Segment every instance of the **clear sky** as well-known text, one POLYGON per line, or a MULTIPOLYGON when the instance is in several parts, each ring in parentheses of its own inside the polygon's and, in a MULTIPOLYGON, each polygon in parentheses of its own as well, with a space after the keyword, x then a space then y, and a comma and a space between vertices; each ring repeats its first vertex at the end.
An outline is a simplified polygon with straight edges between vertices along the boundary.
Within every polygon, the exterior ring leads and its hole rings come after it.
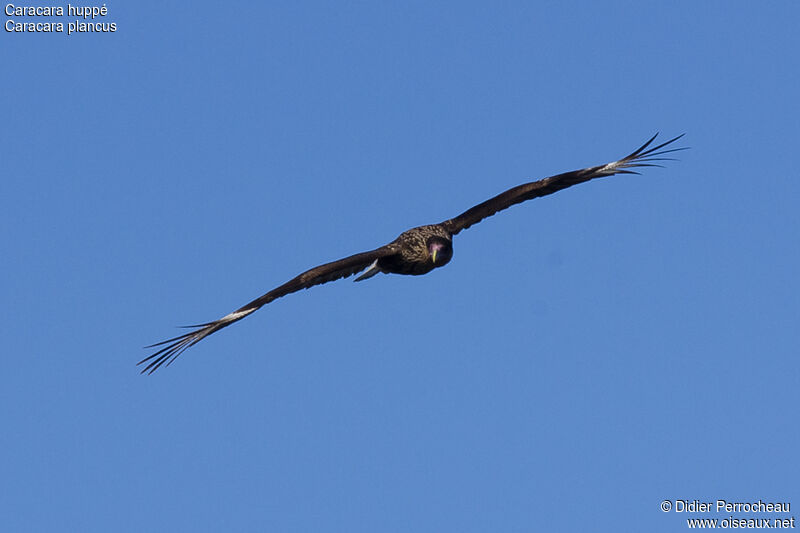
MULTIPOLYGON (((1 33, 0 219, 3 371, 0 378, 0 528, 4 531, 331 531, 362 532, 684 531, 688 513, 661 512, 663 499, 791 502, 793 512, 769 517, 799 516, 800 289, 800 179, 798 175, 800 8, 796 2, 192 2, 108 2, 104 22, 117 24, 115 33, 1 33), (636 176, 614 176, 515 207, 457 235, 452 263, 423 277, 379 276, 358 284, 343 280, 286 297, 193 347, 168 368, 143 377, 134 364, 149 353, 141 347, 177 334, 174 326, 214 320, 315 265, 382 245, 412 226, 442 221, 514 185, 623 157, 658 130, 666 137, 686 132, 679 160, 636 176)), ((689 516, 751 518, 752 514, 713 511, 689 516)))

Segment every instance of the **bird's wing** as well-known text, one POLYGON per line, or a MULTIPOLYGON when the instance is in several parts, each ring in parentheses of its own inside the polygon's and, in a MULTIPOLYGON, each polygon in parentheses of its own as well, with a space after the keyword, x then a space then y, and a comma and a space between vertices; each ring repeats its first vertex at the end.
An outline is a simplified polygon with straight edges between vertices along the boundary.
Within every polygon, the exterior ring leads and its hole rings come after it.
POLYGON ((218 320, 189 327, 195 329, 185 334, 148 346, 147 348, 163 346, 157 351, 141 361, 136 365, 148 364, 143 368, 142 373, 152 373, 164 364, 169 365, 185 350, 211 334, 243 318, 276 299, 297 291, 352 275, 362 270, 379 258, 392 255, 398 251, 396 244, 391 243, 379 248, 315 267, 305 272, 218 320))
POLYGON ((488 200, 469 209, 456 217, 443 222, 442 226, 453 235, 500 211, 527 200, 551 194, 571 186, 597 178, 620 174, 639 174, 633 168, 652 166, 661 166, 654 162, 672 160, 662 155, 686 148, 677 148, 663 149, 683 136, 683 134, 656 146, 648 148, 659 134, 656 134, 637 150, 620 160, 607 164, 564 173, 514 187, 488 200))

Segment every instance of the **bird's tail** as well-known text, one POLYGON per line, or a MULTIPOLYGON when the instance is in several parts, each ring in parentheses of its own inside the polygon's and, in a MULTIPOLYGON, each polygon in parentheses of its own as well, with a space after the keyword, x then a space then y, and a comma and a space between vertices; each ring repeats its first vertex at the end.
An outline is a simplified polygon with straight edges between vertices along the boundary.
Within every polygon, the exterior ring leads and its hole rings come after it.
POLYGON ((379 259, 376 259, 363 273, 353 280, 356 282, 368 279, 381 272, 383 272, 378 264, 379 259))

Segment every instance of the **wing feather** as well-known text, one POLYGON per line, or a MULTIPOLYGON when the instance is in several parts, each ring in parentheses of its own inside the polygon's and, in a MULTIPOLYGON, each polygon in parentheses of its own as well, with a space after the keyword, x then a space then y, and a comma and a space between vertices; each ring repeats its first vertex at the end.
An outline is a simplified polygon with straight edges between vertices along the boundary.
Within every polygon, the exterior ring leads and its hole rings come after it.
POLYGON ((240 320, 276 299, 298 291, 353 275, 367 267, 379 258, 389 256, 397 252, 397 246, 393 243, 374 250, 361 253, 315 267, 299 275, 287 282, 223 317, 215 321, 188 327, 196 329, 187 333, 146 347, 147 348, 161 347, 158 351, 140 361, 137 365, 147 364, 140 372, 151 374, 163 365, 168 366, 184 351, 206 337, 240 320))
POLYGON ((686 149, 686 148, 663 149, 683 136, 683 134, 651 148, 650 146, 659 134, 656 134, 633 153, 615 162, 564 173, 514 187, 488 200, 469 209, 456 217, 442 223, 445 229, 454 235, 467 228, 500 211, 527 200, 548 195, 577 184, 597 178, 610 176, 616 174, 638 174, 634 168, 660 165, 654 162, 672 160, 672 158, 660 157, 666 154, 686 149))

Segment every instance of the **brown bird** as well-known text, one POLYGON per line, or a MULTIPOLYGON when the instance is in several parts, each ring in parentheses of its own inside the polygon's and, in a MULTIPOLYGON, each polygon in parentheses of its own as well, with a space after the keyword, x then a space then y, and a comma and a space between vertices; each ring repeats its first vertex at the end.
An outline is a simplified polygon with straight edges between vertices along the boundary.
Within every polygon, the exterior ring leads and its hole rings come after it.
POLYGON ((658 135, 656 134, 637 150, 622 159, 606 164, 564 173, 514 187, 469 209, 456 217, 438 224, 416 227, 403 232, 393 241, 381 247, 312 268, 229 314, 215 321, 188 327, 196 329, 185 334, 147 347, 164 346, 137 364, 146 364, 141 373, 152 373, 164 364, 169 365, 185 350, 211 334, 243 318, 276 299, 292 293, 364 271, 355 281, 367 279, 379 273, 422 275, 447 264, 453 256, 453 236, 497 212, 530 199, 548 195, 577 184, 616 174, 639 174, 633 168, 657 166, 656 161, 673 160, 662 155, 686 148, 663 149, 682 137, 682 135, 648 149, 658 135))

